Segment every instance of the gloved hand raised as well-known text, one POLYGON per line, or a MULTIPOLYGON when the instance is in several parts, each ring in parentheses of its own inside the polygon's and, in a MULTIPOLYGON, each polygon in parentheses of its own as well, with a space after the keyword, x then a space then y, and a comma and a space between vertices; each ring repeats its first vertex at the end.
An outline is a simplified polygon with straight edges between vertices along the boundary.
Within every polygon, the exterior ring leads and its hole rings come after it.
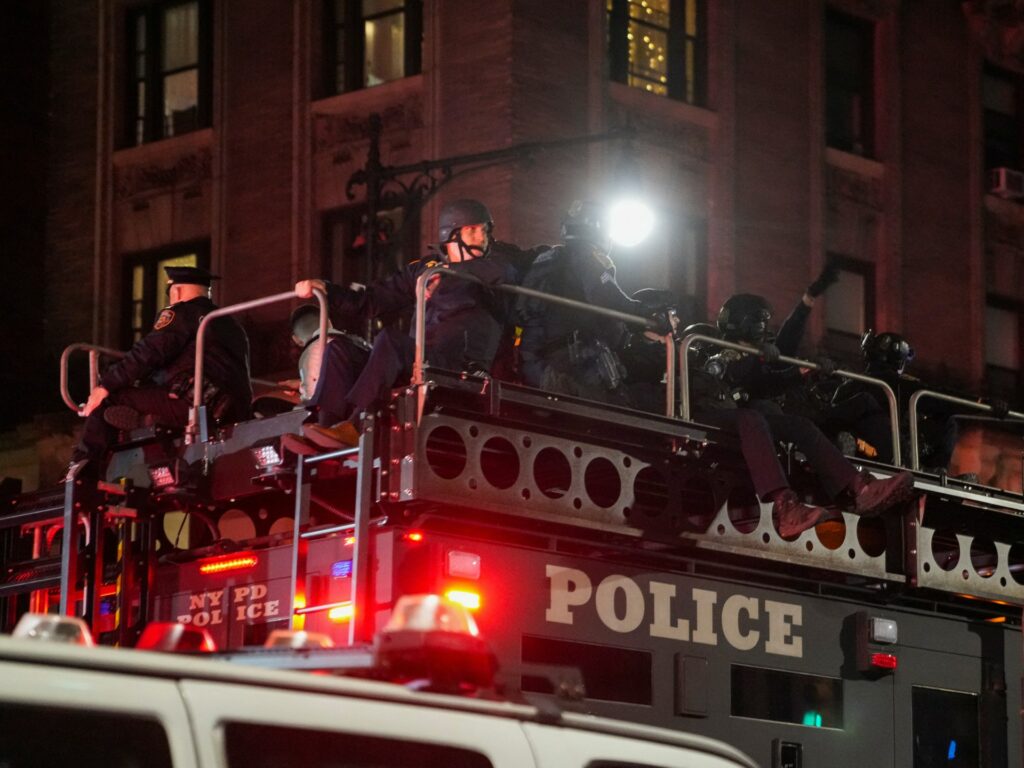
POLYGON ((829 287, 837 282, 839 278, 840 267, 833 258, 829 258, 821 271, 815 280, 807 287, 806 292, 809 296, 816 298, 826 291, 829 287))
POLYGON ((1009 403, 1005 400, 998 398, 989 398, 983 401, 983 402, 991 407, 992 416, 999 419, 1004 419, 1008 416, 1009 410, 1009 403))
POLYGON ((819 356, 813 359, 813 361, 817 366, 817 373, 824 376, 830 376, 834 374, 839 367, 836 361, 829 357, 825 356, 819 356))
POLYGON ((765 363, 774 363, 778 361, 782 353, 774 343, 766 342, 760 346, 761 358, 765 363))

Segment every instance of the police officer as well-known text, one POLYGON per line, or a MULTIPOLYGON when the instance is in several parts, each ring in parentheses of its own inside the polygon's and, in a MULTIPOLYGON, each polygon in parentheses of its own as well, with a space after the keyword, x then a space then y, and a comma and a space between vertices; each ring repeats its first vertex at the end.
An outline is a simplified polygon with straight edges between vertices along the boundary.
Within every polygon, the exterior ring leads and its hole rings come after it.
MULTIPOLYGON (((837 428, 847 429, 860 440, 865 450, 873 450, 881 461, 891 461, 893 455, 888 401, 880 388, 854 381, 846 381, 838 388, 834 396, 830 422, 837 428)), ((891 387, 897 399, 901 421, 901 434, 905 439, 909 434, 909 424, 904 419, 909 415, 909 399, 916 391, 926 388, 925 382, 905 371, 914 357, 914 350, 905 337, 893 332, 875 333, 870 329, 862 338, 861 347, 866 375, 882 380, 891 387)), ((956 445, 958 434, 955 412, 947 403, 934 399, 925 399, 919 407, 919 426, 922 439, 921 452, 927 466, 937 473, 946 470, 956 445)), ((1008 403, 998 398, 983 401, 992 406, 996 418, 1005 418, 1009 410, 1008 403)))
MULTIPOLYGON (((81 441, 73 451, 72 464, 88 461, 95 473, 117 435, 117 430, 130 430, 149 422, 165 426, 184 426, 194 397, 194 375, 197 331, 203 318, 218 307, 210 298, 212 276, 207 270, 195 267, 167 267, 169 306, 159 314, 152 330, 135 344, 126 356, 107 368, 81 412, 86 418, 81 441)), ((235 422, 249 418, 252 393, 250 380, 249 345, 245 331, 232 316, 214 319, 205 335, 203 402, 216 423, 235 422)))
MULTIPOLYGON (((615 351, 628 335, 623 322, 532 298, 518 301, 517 318, 522 330, 521 344, 522 378, 527 385, 555 392, 625 405, 631 402, 624 384, 626 371, 615 351)), ((524 287, 631 314, 642 314, 643 304, 627 295, 618 285, 602 210, 594 201, 578 201, 572 204, 562 222, 562 244, 538 255, 524 279, 524 287)))
POLYGON ((913 479, 910 473, 902 472, 884 480, 877 480, 867 472, 858 472, 811 421, 801 416, 782 414, 777 408, 757 407, 762 401, 756 400, 782 387, 792 386, 793 370, 772 365, 779 355, 767 323, 771 318, 771 309, 764 297, 740 293, 724 302, 718 317, 718 326, 724 340, 746 343, 763 349, 761 355, 725 356, 721 376, 730 388, 744 388, 756 398, 740 398, 740 408, 729 410, 698 400, 694 412, 698 421, 736 431, 757 494, 761 500, 772 502, 780 535, 790 538, 815 525, 826 512, 821 508, 803 503, 791 488, 776 452, 776 441, 792 442, 804 453, 830 498, 848 502, 859 515, 875 515, 913 496, 913 479))
MULTIPOLYGON (((444 205, 439 216, 438 231, 441 254, 420 258, 393 274, 366 287, 346 287, 319 280, 302 280, 294 286, 298 297, 310 298, 315 287, 327 292, 332 320, 341 327, 414 307, 417 278, 430 267, 441 266, 472 275, 484 284, 435 276, 427 288, 425 319, 426 360, 435 367, 484 375, 489 372, 507 324, 508 300, 497 292, 486 290, 485 285, 519 283, 520 272, 536 254, 503 243, 492 249, 493 218, 485 205, 475 199, 459 199, 444 205)), ((380 400, 402 379, 409 376, 415 354, 414 339, 391 326, 376 335, 370 355, 364 360, 354 354, 338 360, 320 383, 322 399, 339 405, 334 413, 344 419, 330 428, 325 423, 305 426, 304 437, 324 447, 354 444, 359 434, 353 418, 380 400)))

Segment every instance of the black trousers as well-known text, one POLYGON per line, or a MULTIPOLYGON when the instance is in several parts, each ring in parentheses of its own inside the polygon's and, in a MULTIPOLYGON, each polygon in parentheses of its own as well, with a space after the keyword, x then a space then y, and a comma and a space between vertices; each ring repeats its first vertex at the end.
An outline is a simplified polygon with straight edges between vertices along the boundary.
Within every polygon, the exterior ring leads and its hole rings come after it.
POLYGON ((318 409, 317 422, 322 425, 330 426, 351 417, 352 405, 348 398, 355 385, 357 380, 367 367, 370 352, 350 339, 346 336, 337 336, 332 338, 326 349, 316 388, 307 405, 318 409))
POLYGON ((754 408, 727 409, 697 408, 695 412, 696 421, 738 433, 740 445, 758 497, 764 500, 774 492, 790 486, 777 454, 776 441, 792 442, 804 453, 818 477, 825 492, 830 498, 835 498, 851 484, 857 472, 854 468, 813 422, 805 417, 775 413, 766 413, 754 408))
POLYGON ((410 376, 415 356, 415 343, 409 336, 394 328, 385 328, 375 338, 370 352, 341 337, 327 345, 323 370, 318 380, 317 388, 308 404, 319 408, 317 419, 319 424, 329 426, 349 418, 383 399, 393 387, 410 376))
POLYGON ((156 424, 172 427, 185 426, 188 422, 190 402, 174 396, 164 387, 152 385, 126 388, 111 393, 86 419, 81 440, 72 453, 72 461, 87 459, 101 462, 118 438, 118 430, 105 422, 103 415, 108 407, 115 405, 129 406, 142 414, 150 416, 156 424))

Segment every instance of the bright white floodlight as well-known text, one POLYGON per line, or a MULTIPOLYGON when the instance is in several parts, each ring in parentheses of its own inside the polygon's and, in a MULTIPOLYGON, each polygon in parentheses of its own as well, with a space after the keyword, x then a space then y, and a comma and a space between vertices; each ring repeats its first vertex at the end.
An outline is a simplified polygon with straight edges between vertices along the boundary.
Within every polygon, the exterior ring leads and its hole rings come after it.
POLYGON ((609 235, 614 242, 625 247, 631 247, 637 245, 647 238, 653 229, 655 218, 652 210, 639 200, 632 199, 620 201, 612 205, 608 212, 609 235))

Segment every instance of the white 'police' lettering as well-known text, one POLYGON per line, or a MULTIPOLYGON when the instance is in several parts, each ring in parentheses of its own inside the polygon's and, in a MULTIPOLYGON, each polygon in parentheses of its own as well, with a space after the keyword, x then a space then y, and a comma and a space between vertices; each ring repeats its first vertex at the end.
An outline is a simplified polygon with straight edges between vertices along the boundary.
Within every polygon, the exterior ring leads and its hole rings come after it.
POLYGON ((651 580, 648 584, 646 595, 640 584, 627 576, 615 574, 606 577, 595 586, 588 574, 578 569, 548 564, 546 570, 549 586, 549 600, 544 619, 551 623, 573 625, 575 611, 583 609, 591 603, 598 618, 605 627, 617 633, 629 633, 638 630, 649 616, 648 634, 652 637, 717 646, 719 631, 730 646, 740 651, 750 651, 760 647, 767 653, 784 656, 803 657, 802 637, 795 632, 802 624, 802 606, 739 594, 730 595, 719 608, 718 592, 694 587, 687 598, 678 596, 676 584, 651 580))

